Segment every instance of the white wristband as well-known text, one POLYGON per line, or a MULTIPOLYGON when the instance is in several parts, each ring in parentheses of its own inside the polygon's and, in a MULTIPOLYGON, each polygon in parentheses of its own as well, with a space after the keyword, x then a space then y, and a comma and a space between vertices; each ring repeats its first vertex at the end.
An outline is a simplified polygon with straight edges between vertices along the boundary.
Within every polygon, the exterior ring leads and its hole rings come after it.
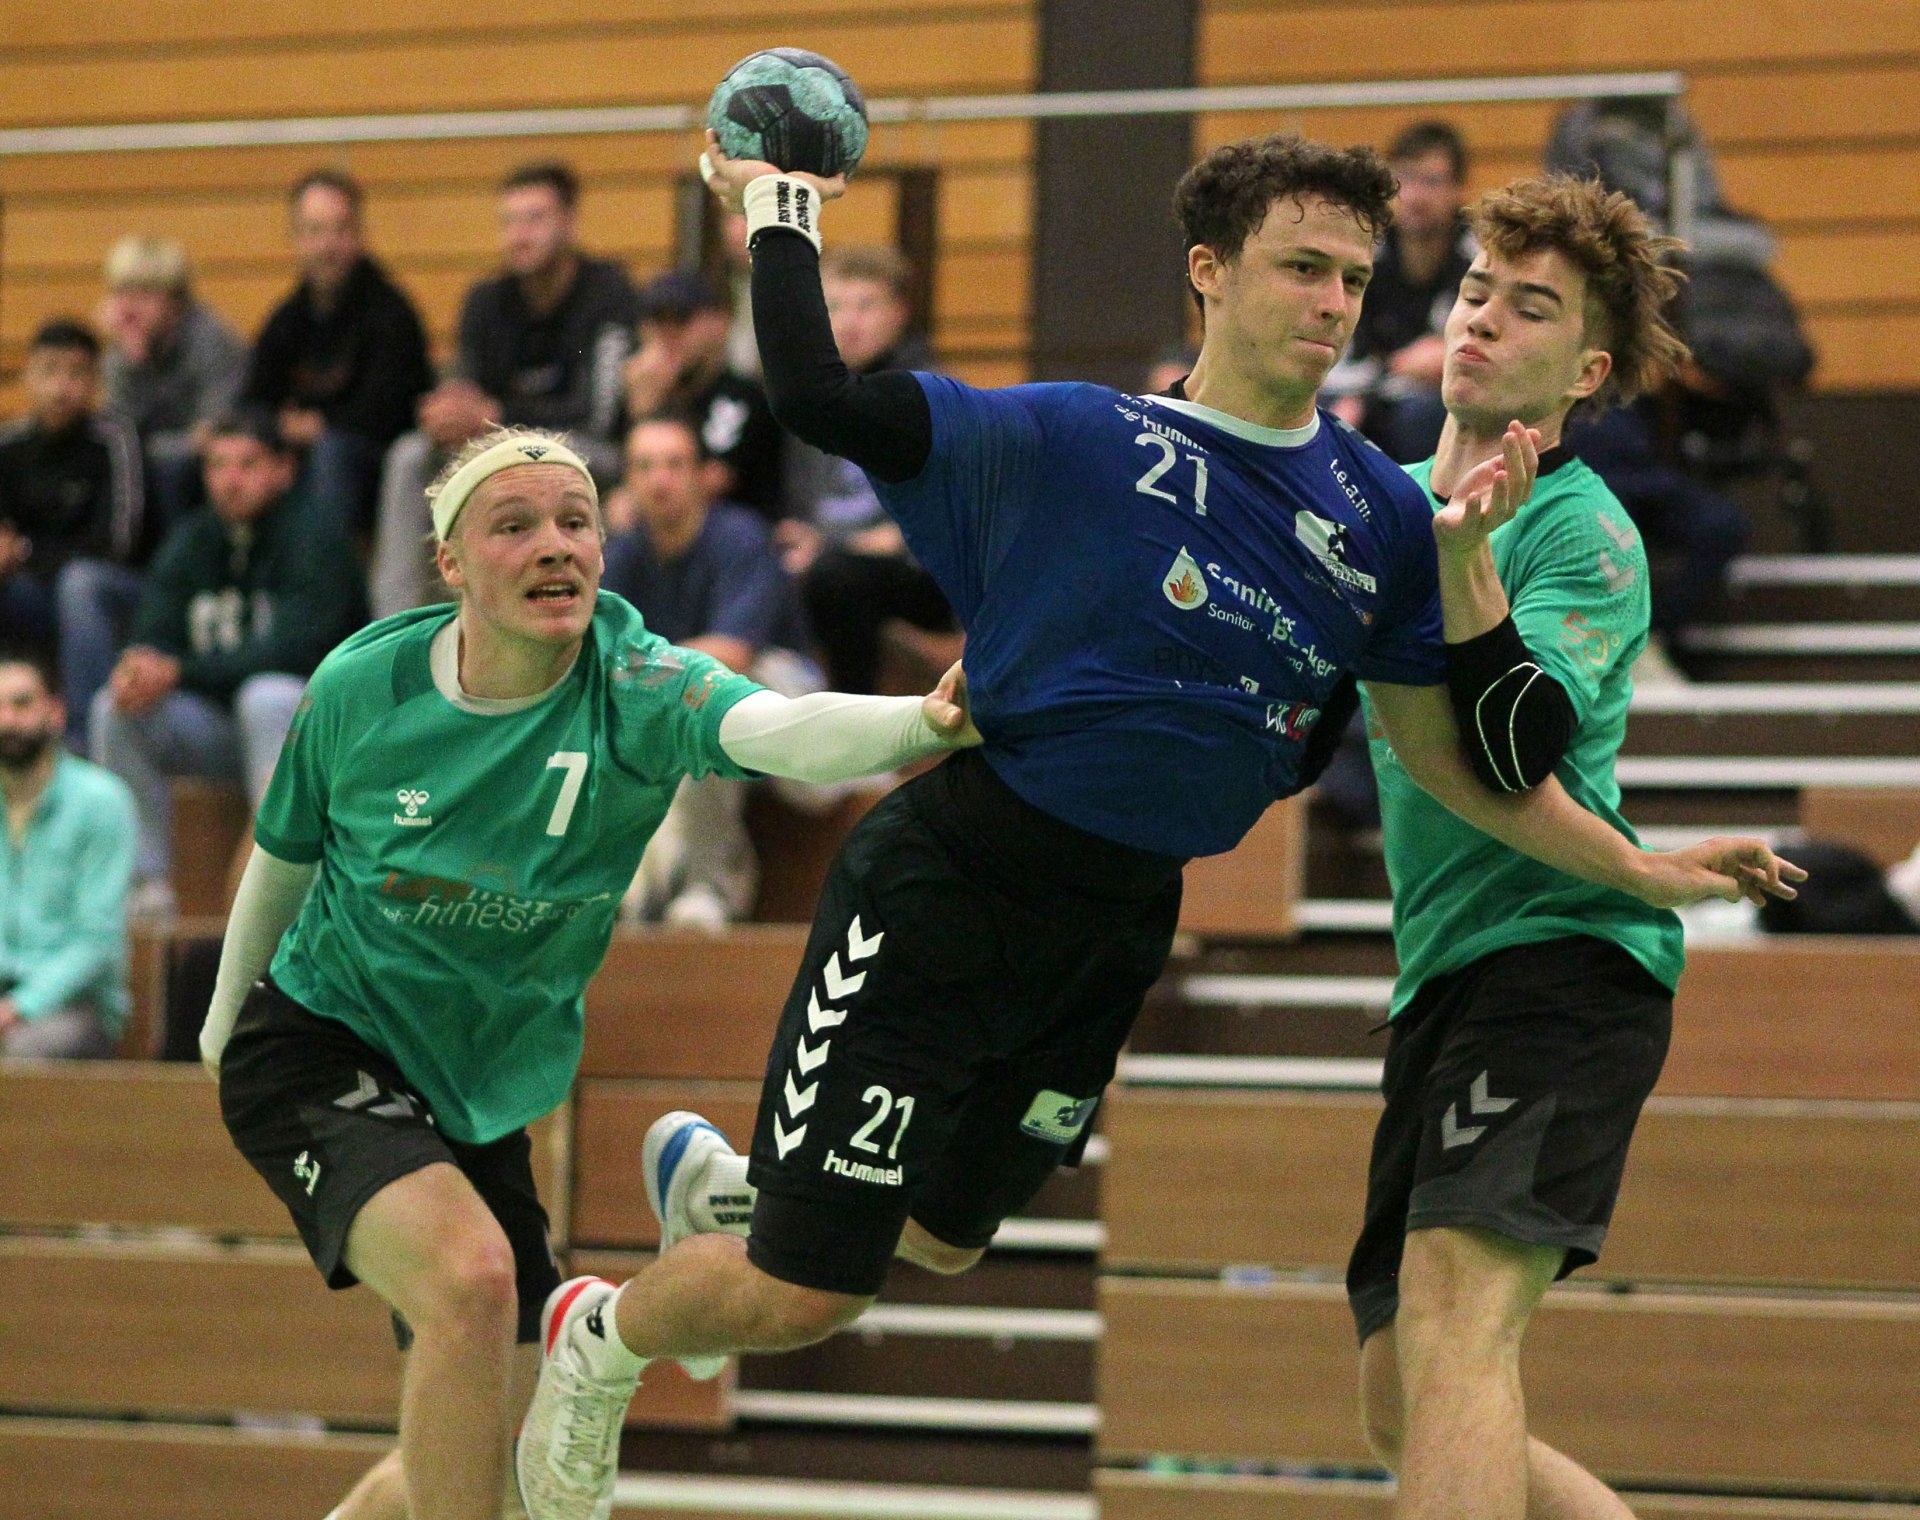
POLYGON ((821 199, 817 191, 804 180, 784 175, 764 175, 749 181, 741 196, 749 242, 760 229, 775 227, 795 231, 806 237, 818 251, 822 247, 818 224, 821 199))

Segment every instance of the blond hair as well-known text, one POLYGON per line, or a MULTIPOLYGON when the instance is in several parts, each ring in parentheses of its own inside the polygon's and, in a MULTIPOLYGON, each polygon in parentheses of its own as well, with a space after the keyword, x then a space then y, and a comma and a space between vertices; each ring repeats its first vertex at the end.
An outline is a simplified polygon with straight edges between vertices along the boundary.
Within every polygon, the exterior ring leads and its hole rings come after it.
POLYGON ((120 237, 110 248, 104 263, 104 277, 109 290, 142 289, 163 292, 184 301, 190 295, 191 281, 190 263, 184 247, 178 241, 134 234, 120 237))
POLYGON ((1625 403, 1662 385, 1688 357, 1688 350, 1668 319, 1683 276, 1668 260, 1685 246, 1677 239, 1656 234, 1644 212, 1625 194, 1608 190, 1598 181, 1559 174, 1513 181, 1482 196, 1468 211, 1473 234, 1487 251, 1511 259, 1546 250, 1561 252, 1585 277, 1587 336, 1612 357, 1611 371, 1590 401, 1599 406, 1625 403))

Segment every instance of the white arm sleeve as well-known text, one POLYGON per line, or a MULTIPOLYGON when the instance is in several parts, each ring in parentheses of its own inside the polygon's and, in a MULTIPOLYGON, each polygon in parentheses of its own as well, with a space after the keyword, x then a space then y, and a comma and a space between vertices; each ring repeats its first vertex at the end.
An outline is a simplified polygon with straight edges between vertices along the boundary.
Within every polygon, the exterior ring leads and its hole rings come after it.
POLYGON ((254 982, 264 974, 283 935, 296 918, 319 867, 315 864, 296 864, 275 857, 255 845, 244 871, 227 927, 213 995, 199 1041, 202 1062, 215 1074, 241 1005, 254 982))
POLYGON ((823 692, 788 698, 763 689, 742 699, 722 717, 719 738, 727 755, 744 768, 810 782, 828 782, 890 771, 913 760, 952 748, 925 720, 920 697, 875 697, 823 692))

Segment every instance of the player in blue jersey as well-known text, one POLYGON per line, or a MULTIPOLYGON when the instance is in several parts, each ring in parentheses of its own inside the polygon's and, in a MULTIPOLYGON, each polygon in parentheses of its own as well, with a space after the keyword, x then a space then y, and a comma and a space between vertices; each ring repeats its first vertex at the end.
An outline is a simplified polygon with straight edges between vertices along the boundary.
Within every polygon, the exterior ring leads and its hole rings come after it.
MULTIPOLYGON (((542 1377, 519 1447, 520 1470, 535 1520, 584 1520, 607 1513, 613 1475, 572 1432, 614 1425, 644 1361, 790 1348, 822 1339, 866 1308, 895 1255, 937 1272, 963 1272, 1055 1167, 1074 1156, 1146 990, 1161 972, 1175 931, 1185 859, 1230 849, 1269 805, 1310 780, 1319 714, 1350 672, 1361 677, 1410 772, 1489 833, 1573 871, 1665 903, 1741 892, 1741 867, 1771 865, 1763 846, 1733 841, 1675 856, 1644 855, 1555 787, 1499 798, 1476 782, 1459 751, 1446 691, 1432 514, 1419 487, 1364 439, 1315 409, 1316 389, 1351 334, 1395 184, 1374 154, 1276 138, 1219 149, 1184 178, 1176 196, 1207 336, 1183 395, 1142 398, 1083 383, 984 391, 926 374, 850 375, 834 351, 817 275, 822 183, 710 157, 710 183, 744 209, 751 230, 755 327, 776 412, 803 439, 861 465, 968 632, 967 671, 984 746, 907 784, 870 813, 834 863, 770 1059, 749 1161, 693 1115, 669 1115, 648 1137, 644 1175, 667 1248, 624 1289, 587 1277, 564 1284, 548 1307, 542 1377)), ((1462 505, 1504 513, 1530 486, 1534 440, 1515 427, 1501 453, 1461 481, 1462 505)))

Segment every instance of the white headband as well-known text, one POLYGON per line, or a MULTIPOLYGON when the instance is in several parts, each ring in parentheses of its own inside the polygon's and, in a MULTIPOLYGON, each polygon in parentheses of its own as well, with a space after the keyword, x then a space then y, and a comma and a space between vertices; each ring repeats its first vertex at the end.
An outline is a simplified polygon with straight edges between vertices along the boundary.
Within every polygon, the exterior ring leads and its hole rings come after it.
POLYGON ((437 538, 445 542, 470 496, 484 480, 503 470, 531 463, 560 464, 580 472, 597 507, 599 497, 590 471, 583 459, 562 443, 538 437, 515 436, 501 440, 461 466, 433 498, 430 509, 437 538))

